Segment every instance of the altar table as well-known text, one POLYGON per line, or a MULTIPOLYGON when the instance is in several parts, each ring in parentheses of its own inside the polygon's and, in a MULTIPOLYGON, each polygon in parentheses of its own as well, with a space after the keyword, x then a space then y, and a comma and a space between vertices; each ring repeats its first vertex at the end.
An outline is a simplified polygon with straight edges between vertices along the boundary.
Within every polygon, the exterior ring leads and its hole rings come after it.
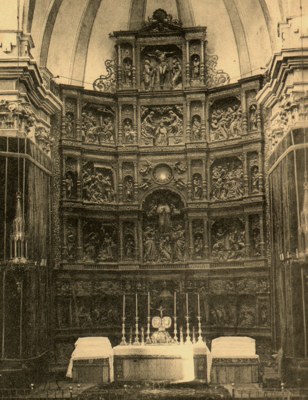
POLYGON ((194 369, 194 353, 192 345, 162 344, 154 344, 152 345, 139 345, 117 346, 113 348, 114 354, 114 369, 116 381, 166 381, 173 382, 180 381, 185 382, 194 380, 195 376, 194 369))

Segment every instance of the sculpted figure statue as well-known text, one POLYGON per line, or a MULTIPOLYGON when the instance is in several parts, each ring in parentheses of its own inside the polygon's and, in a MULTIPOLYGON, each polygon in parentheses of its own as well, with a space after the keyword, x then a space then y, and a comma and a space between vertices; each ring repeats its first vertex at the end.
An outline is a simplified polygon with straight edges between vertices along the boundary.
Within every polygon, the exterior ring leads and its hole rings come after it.
POLYGON ((153 227, 149 226, 145 228, 144 235, 144 257, 145 261, 155 261, 157 257, 157 252, 155 240, 155 232, 153 227))
POLYGON ((155 144, 158 145, 167 145, 168 143, 168 132, 164 122, 161 121, 158 126, 155 133, 155 144))
POLYGON ((155 71, 149 59, 145 59, 143 69, 143 79, 145 90, 153 90, 155 82, 155 71))

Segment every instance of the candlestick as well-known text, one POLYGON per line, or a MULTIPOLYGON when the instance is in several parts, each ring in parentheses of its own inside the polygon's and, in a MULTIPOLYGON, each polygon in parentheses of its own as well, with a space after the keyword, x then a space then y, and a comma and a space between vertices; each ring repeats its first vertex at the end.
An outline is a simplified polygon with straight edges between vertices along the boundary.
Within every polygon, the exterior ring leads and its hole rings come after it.
POLYGON ((174 335, 173 339, 174 343, 178 343, 177 330, 177 318, 178 317, 174 316, 174 335))
POLYGON ((192 339, 192 343, 195 344, 196 343, 195 334, 195 328, 193 325, 192 339))
POLYGON ((176 292, 174 292, 174 317, 176 318, 177 315, 176 310, 176 292))
POLYGON ((148 317, 150 317, 150 292, 148 292, 148 317))
POLYGON ((125 304, 126 306, 125 301, 125 294, 123 294, 123 318, 125 318, 125 304))
POLYGON ((198 343, 203 343, 202 332, 201 317, 202 316, 199 316, 197 317, 198 321, 198 343))
POLYGON ((120 345, 127 345, 125 334, 125 319, 126 319, 124 315, 122 318, 122 337, 120 345))
POLYGON ((200 318, 200 299, 199 292, 197 296, 198 302, 198 315, 200 318))
POLYGON ((137 319, 138 317, 138 297, 137 292, 135 296, 136 299, 135 304, 136 302, 136 306, 135 315, 137 319))
POLYGON ((183 332, 183 328, 181 325, 180 330, 180 344, 183 345, 184 341, 183 332))
POLYGON ((144 345, 145 344, 144 337, 144 329, 145 328, 141 327, 141 345, 144 345))
POLYGON ((137 316, 135 319, 136 323, 135 321, 135 339, 133 344, 135 345, 139 345, 140 344, 139 339, 139 331, 138 322, 139 318, 137 316))
POLYGON ((132 337, 133 339, 132 327, 130 327, 130 334, 129 341, 129 345, 132 345, 132 337))
POLYGON ((150 316, 148 316, 147 319, 147 331, 146 344, 151 344, 150 331, 150 316))
POLYGON ((186 316, 188 316, 188 293, 186 293, 186 316))
POLYGON ((190 330, 189 325, 189 317, 187 316, 185 317, 186 321, 186 339, 185 344, 191 344, 190 330))

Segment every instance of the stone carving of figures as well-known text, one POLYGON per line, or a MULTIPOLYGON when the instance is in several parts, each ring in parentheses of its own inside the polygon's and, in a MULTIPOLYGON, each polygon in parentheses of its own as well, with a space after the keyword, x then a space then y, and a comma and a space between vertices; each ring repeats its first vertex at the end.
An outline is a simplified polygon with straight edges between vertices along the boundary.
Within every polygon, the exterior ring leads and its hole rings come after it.
POLYGON ((84 248, 84 261, 88 261, 93 262, 95 259, 96 253, 96 249, 98 245, 98 237, 97 233, 93 232, 89 232, 85 237, 84 248))
POLYGON ((123 128, 124 134, 124 142, 127 143, 134 143, 135 141, 136 133, 133 129, 132 123, 130 119, 128 118, 126 119, 125 119, 123 128))
POLYGON ((163 145, 167 145, 168 143, 168 132, 164 122, 161 121, 158 126, 155 133, 155 144, 158 145, 162 146, 163 145))
POLYGON ((257 106, 254 104, 250 106, 249 111, 249 126, 250 130, 257 130, 257 106))
POLYGON ((235 138, 240 136, 242 125, 242 116, 241 107, 237 105, 225 107, 218 107, 213 110, 211 114, 210 124, 211 138, 214 141, 235 138))
POLYGON ((169 133, 175 136, 181 134, 182 132, 182 121, 180 117, 174 112, 171 109, 169 112, 169 118, 165 118, 168 123, 168 129, 169 133))
POLYGON ((113 260, 113 248, 115 247, 115 243, 113 239, 109 234, 107 231, 104 236, 103 240, 99 253, 99 259, 102 260, 113 260))
POLYGON ((226 308, 224 305, 220 304, 219 304, 212 307, 210 313, 210 317, 212 324, 213 325, 217 326, 221 326, 228 325, 228 318, 226 308))
POLYGON ((112 117, 107 116, 103 121, 102 128, 101 132, 99 136, 99 143, 104 142, 113 142, 114 140, 114 124, 111 118, 112 117))
POLYGON ((200 117, 196 115, 197 116, 193 116, 192 121, 191 132, 193 141, 194 140, 200 140, 202 139, 201 126, 201 122, 200 117))
POLYGON ((200 59, 199 55, 194 55, 192 59, 192 78, 197 79, 195 78, 199 78, 200 74, 200 59))
POLYGON ((155 112, 151 111, 150 112, 144 119, 141 125, 142 131, 142 136, 146 138, 153 138, 155 133, 156 128, 154 118, 154 113, 155 112))
POLYGON ((174 250, 174 260, 177 261, 183 261, 184 257, 185 247, 185 231, 182 226, 179 223, 175 228, 173 232, 174 250))
POLYGON ((233 198, 237 198, 243 196, 243 170, 241 162, 236 162, 223 162, 219 165, 215 165, 212 169, 212 200, 224 200, 233 198))
POLYGON ((182 73, 182 69, 181 64, 178 58, 176 56, 173 60, 172 67, 172 77, 171 82, 172 88, 175 88, 181 81, 182 73))
POLYGON ((124 189, 125 199, 128 201, 132 201, 134 198, 134 182, 133 177, 129 176, 127 176, 124 181, 124 189))
POLYGON ((171 239, 169 235, 163 235, 165 236, 161 236, 159 240, 159 249, 162 262, 163 261, 171 261, 172 257, 171 239))
POLYGON ((69 112, 67 112, 65 116, 65 128, 66 136, 71 137, 75 136, 74 135, 74 117, 73 113, 69 112))
POLYGON ((67 234, 66 238, 67 246, 67 256, 68 260, 73 260, 75 259, 76 251, 75 253, 76 239, 76 230, 73 224, 68 224, 67 229, 67 234))
POLYGON ((238 319, 238 325, 242 327, 250 327, 255 325, 255 311, 252 307, 244 305, 241 306, 243 307, 241 307, 238 319))
POLYGON ((155 71, 149 59, 145 59, 143 69, 143 79, 145 90, 153 90, 155 82, 155 71))
POLYGON ((203 254, 203 238, 201 234, 196 234, 194 237, 194 253, 197 258, 201 258, 203 254))
POLYGON ((253 229, 252 235, 253 255, 256 256, 260 256, 261 254, 261 242, 260 231, 256 229, 254 231, 253 229))
POLYGON ((155 231, 153 227, 149 226, 145 228, 144 235, 144 260, 147 261, 155 261, 157 258, 157 252, 155 240, 155 231))
POLYGON ((245 251, 245 232, 240 230, 236 228, 232 229, 226 226, 220 226, 217 230, 215 235, 211 238, 213 239, 212 254, 213 257, 219 260, 234 259, 238 259, 243 258, 245 251))
POLYGON ((113 202, 115 193, 114 192, 112 179, 109 173, 105 171, 96 173, 92 172, 90 168, 85 168, 83 171, 83 182, 84 198, 88 201, 92 201, 100 203, 109 202, 113 202))
POLYGON ((91 111, 87 111, 89 112, 83 112, 82 115, 82 133, 84 138, 87 143, 95 143, 98 141, 97 122, 95 117, 91 111))
POLYGON ((125 58, 123 61, 123 76, 124 84, 129 85, 131 85, 132 81, 132 62, 130 58, 125 58))
POLYGON ((193 187, 193 198, 196 200, 200 200, 202 197, 202 179, 200 175, 201 174, 194 174, 193 177, 192 185, 193 187))
POLYGON ((170 206, 166 203, 161 203, 163 204, 159 204, 156 209, 156 213, 158 214, 158 218, 159 228, 161 232, 168 232, 171 226, 171 210, 170 206))
POLYGON ((163 90, 166 79, 167 74, 169 69, 167 57, 173 55, 174 53, 175 52, 160 51, 159 49, 155 49, 154 54, 149 54, 150 57, 154 57, 158 61, 157 72, 160 88, 163 90))
POLYGON ((260 182, 259 170, 258 166, 253 166, 251 169, 251 192, 254 193, 258 193, 259 191, 259 180, 260 182))
POLYGON ((129 235, 126 237, 125 246, 125 255, 127 259, 132 259, 134 258, 135 250, 135 242, 133 237, 129 235))
POLYGON ((74 193, 74 181, 72 172, 67 172, 65 176, 66 195, 66 198, 70 198, 73 197, 74 193))

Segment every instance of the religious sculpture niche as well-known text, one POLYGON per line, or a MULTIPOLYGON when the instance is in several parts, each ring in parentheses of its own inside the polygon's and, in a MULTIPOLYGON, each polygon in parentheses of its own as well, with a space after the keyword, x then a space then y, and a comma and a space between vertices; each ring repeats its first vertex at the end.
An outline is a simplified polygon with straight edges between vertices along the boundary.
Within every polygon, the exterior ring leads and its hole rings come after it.
POLYGON ((201 174, 197 173, 194 173, 192 179, 192 196, 194 200, 201 200, 202 198, 203 191, 202 188, 202 178, 201 174))
POLYGON ((260 224, 260 216, 258 215, 253 215, 251 216, 250 217, 250 228, 251 226, 250 234, 251 256, 253 257, 257 257, 261 256, 261 245, 260 224))
POLYGON ((66 158, 65 163, 65 195, 66 199, 75 199, 77 196, 77 162, 75 159, 71 158, 66 158))
POLYGON ((70 220, 67 222, 66 231, 66 260, 69 261, 75 261, 76 259, 77 236, 77 226, 76 221, 70 220))
POLYGON ((226 296, 222 296, 218 297, 214 296, 210 301, 210 307, 209 305, 210 312, 209 319, 212 326, 220 327, 229 326, 235 326, 237 318, 236 301, 236 297, 226 296))
POLYGON ((237 138, 241 136, 242 128, 242 114, 241 105, 240 101, 236 98, 232 98, 228 99, 223 99, 215 101, 211 107, 210 114, 210 137, 212 142, 216 141, 227 140, 237 138))
POLYGON ((133 177, 128 175, 129 176, 125 176, 123 183, 124 200, 129 202, 134 200, 134 179, 133 177))
POLYGON ((252 327, 256 325, 256 313, 255 298, 251 296, 249 296, 249 298, 240 299, 239 303, 240 303, 239 309, 238 312, 238 326, 241 327, 252 327))
POLYGON ((135 258, 136 253, 135 232, 135 227, 133 222, 125 222, 123 225, 123 255, 125 260, 134 260, 135 258))
POLYGON ((82 176, 83 182, 83 200, 96 203, 109 203, 115 201, 115 196, 114 183, 113 172, 111 169, 99 166, 95 166, 93 162, 83 162, 82 176))
POLYGON ((101 106, 100 110, 93 106, 85 106, 82 111, 82 125, 81 125, 83 141, 86 143, 95 144, 109 144, 115 142, 115 125, 114 127, 115 113, 111 108, 107 106, 101 106))
POLYGON ((117 228, 115 224, 100 224, 94 220, 89 220, 84 223, 83 231, 84 243, 84 262, 91 262, 115 261, 117 257, 117 253, 116 249, 117 245, 117 240, 116 236, 117 228))
POLYGON ((199 259, 203 258, 204 252, 204 232, 203 221, 201 220, 194 220, 192 225, 193 231, 193 247, 194 255, 193 253, 194 258, 199 259))
POLYGON ((141 53, 141 61, 142 81, 143 89, 147 91, 151 90, 168 89, 177 89, 182 88, 182 51, 177 45, 162 45, 160 46, 146 46, 141 53))
POLYGON ((123 143, 127 144, 131 144, 135 143, 136 139, 136 132, 133 128, 133 124, 131 119, 129 118, 125 118, 123 122, 123 143))
POLYGON ((165 106, 161 107, 157 106, 149 107, 141 107, 142 114, 141 121, 141 138, 143 143, 149 145, 164 146, 169 145, 178 144, 183 142, 183 108, 180 106, 165 106))
POLYGON ((243 168, 242 163, 239 159, 234 157, 235 158, 225 158, 216 160, 213 164, 211 168, 212 181, 212 185, 211 200, 225 200, 238 198, 242 197, 244 192, 243 185, 243 168))
POLYGON ((212 245, 212 258, 220 261, 231 260, 238 260, 244 258, 245 254, 245 228, 243 223, 239 219, 231 218, 224 218, 217 221, 213 223, 211 231, 212 245))
POLYGON ((193 141, 197 141, 202 140, 201 122, 201 118, 199 115, 195 115, 192 117, 191 124, 191 140, 193 141))
POLYGON ((199 54, 193 54, 191 57, 190 61, 191 69, 191 78, 194 79, 199 79, 200 77, 200 58, 199 54))
POLYGON ((64 127, 65 127, 64 132, 64 136, 69 138, 73 138, 75 135, 75 124, 76 104, 76 100, 71 98, 66 98, 65 101, 65 108, 64 127))
POLYGON ((133 67, 133 63, 131 58, 129 57, 127 57, 123 59, 123 82, 122 82, 124 87, 131 87, 132 85, 133 75, 132 71, 133 67))
POLYGON ((256 104, 252 104, 249 108, 248 115, 249 115, 248 119, 249 123, 249 129, 250 131, 254 131, 258 129, 257 116, 257 106, 256 104))
POLYGON ((185 231, 183 210, 184 206, 179 196, 168 190, 158 190, 147 197, 143 205, 143 254, 145 262, 161 262, 184 261, 186 251, 185 240, 185 231))

